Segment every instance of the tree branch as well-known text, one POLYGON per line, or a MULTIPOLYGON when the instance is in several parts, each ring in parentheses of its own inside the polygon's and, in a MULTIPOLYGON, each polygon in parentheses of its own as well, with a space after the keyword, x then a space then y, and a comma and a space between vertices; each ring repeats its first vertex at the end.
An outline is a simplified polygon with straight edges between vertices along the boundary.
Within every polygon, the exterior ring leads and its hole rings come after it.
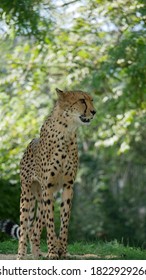
POLYGON ((64 7, 68 5, 72 4, 76 2, 79 2, 79 0, 71 0, 73 1, 67 2, 61 5, 61 7, 64 7))

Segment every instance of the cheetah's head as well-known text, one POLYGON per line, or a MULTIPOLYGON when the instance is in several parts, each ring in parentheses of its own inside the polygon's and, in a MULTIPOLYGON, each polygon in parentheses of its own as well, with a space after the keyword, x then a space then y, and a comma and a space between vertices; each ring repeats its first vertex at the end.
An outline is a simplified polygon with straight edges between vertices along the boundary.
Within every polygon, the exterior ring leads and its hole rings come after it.
POLYGON ((90 122, 93 118, 96 112, 94 107, 93 104, 93 100, 91 96, 85 92, 81 91, 62 91, 58 89, 56 89, 58 95, 58 99, 59 105, 74 121, 74 122, 84 124, 89 124, 90 122))

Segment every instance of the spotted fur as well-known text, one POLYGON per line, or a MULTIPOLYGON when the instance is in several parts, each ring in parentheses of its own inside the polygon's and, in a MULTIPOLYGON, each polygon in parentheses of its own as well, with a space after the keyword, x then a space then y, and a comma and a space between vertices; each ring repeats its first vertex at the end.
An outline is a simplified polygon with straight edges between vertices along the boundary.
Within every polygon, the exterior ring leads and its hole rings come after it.
POLYGON ((20 164, 21 191, 20 208, 20 233, 18 255, 18 259, 24 258, 26 254, 27 244, 27 235, 30 241, 33 255, 37 258, 40 254, 40 237, 43 227, 46 227, 47 233, 48 257, 50 259, 57 259, 60 257, 65 257, 67 252, 67 247, 68 227, 73 194, 73 186, 77 171, 78 165, 78 152, 76 136, 76 130, 79 125, 84 124, 89 124, 95 114, 95 110, 93 106, 92 98, 86 93, 81 91, 63 91, 56 89, 58 96, 58 100, 51 115, 47 118, 42 127, 40 133, 40 137, 32 140, 28 146, 24 154, 20 164), (62 188, 62 200, 60 208, 60 218, 61 222, 60 227, 60 232, 58 237, 56 236, 54 222, 54 193, 62 188), (36 202, 37 200, 37 207, 36 214, 35 216, 36 202))

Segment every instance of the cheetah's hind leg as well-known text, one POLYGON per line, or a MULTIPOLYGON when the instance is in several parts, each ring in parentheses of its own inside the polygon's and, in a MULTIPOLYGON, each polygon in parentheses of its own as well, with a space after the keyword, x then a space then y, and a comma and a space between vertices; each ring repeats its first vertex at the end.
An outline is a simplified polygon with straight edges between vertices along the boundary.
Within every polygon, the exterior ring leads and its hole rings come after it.
POLYGON ((18 254, 17 259, 24 259, 26 258, 27 248, 27 242, 28 232, 31 224, 32 222, 28 220, 33 214, 32 207, 33 209, 34 197, 34 196, 30 190, 30 185, 27 184, 27 185, 23 182, 22 181, 22 186, 20 202, 20 232, 19 243, 18 254))
POLYGON ((43 205, 42 201, 41 188, 38 182, 33 182, 32 186, 32 190, 35 195, 35 202, 37 202, 34 207, 35 207, 36 213, 32 228, 30 230, 30 234, 29 238, 30 242, 32 255, 33 255, 35 259, 36 259, 42 256, 42 254, 40 250, 40 242, 41 234, 42 230, 45 225, 45 218, 43 212, 43 205))

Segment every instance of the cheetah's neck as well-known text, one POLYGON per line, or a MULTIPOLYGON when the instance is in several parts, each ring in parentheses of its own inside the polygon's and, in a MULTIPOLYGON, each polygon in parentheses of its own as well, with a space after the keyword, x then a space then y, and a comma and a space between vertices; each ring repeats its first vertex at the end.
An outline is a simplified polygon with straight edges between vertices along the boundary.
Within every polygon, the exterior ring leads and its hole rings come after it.
POLYGON ((63 110, 58 110, 58 108, 54 108, 54 110, 51 115, 47 118, 42 127, 40 137, 44 138, 44 136, 50 134, 50 133, 55 135, 57 131, 57 133, 63 134, 67 141, 71 139, 76 138, 76 131, 78 126, 73 120, 71 116, 69 116, 68 112, 63 110))

